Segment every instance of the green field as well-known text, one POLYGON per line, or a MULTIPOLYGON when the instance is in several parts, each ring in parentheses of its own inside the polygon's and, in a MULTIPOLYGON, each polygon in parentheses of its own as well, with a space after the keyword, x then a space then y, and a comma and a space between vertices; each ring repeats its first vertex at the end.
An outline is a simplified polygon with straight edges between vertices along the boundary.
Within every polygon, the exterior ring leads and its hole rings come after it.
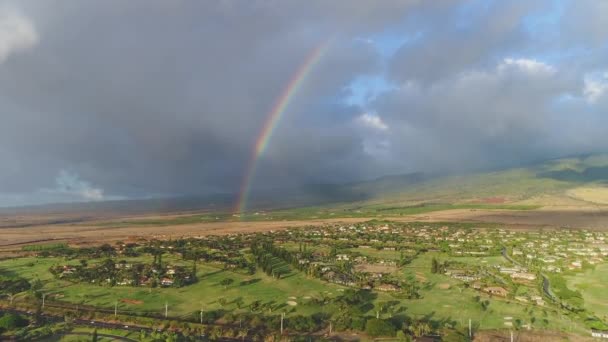
MULTIPOLYGON (((76 260, 67 262, 59 258, 20 258, 0 262, 0 268, 28 279, 40 279, 44 284, 44 292, 62 296, 59 300, 75 303, 113 309, 115 302, 119 301, 118 310, 160 313, 164 312, 165 302, 169 305, 170 316, 183 316, 199 310, 203 307, 207 310, 218 309, 234 309, 237 305, 234 301, 240 298, 244 307, 255 301, 266 303, 273 302, 278 307, 290 300, 299 304, 294 307, 298 313, 314 312, 317 308, 306 305, 311 298, 323 295, 336 296, 343 287, 308 278, 300 272, 292 272, 284 278, 279 280, 272 278, 261 272, 251 275, 245 275, 221 269, 212 265, 199 265, 197 269, 198 283, 182 288, 156 288, 119 286, 111 287, 92 284, 76 283, 56 279, 47 271, 51 265, 76 264, 76 260), (219 283, 227 277, 235 281, 226 287, 219 283), (120 301, 123 299, 141 301, 141 304, 130 304, 120 301), (224 307, 220 304, 219 298, 224 298, 227 303, 224 307)), ((179 265, 179 261, 166 257, 164 261, 179 265)), ((128 262, 142 259, 125 258, 128 262)), ((93 264, 97 260, 90 260, 88 264, 93 264)))
MULTIPOLYGON (((506 299, 495 297, 491 298, 472 289, 463 287, 461 282, 442 275, 429 273, 432 257, 442 260, 447 259, 466 262, 473 262, 466 257, 455 258, 439 253, 425 253, 414 260, 410 265, 406 266, 404 271, 406 275, 424 277, 429 285, 423 287, 422 292, 423 298, 404 302, 408 314, 418 317, 430 316, 444 320, 458 323, 460 327, 468 323, 469 317, 481 329, 504 329, 505 317, 512 317, 512 320, 520 319, 524 324, 531 323, 531 318, 535 316, 535 323, 531 325, 536 329, 560 330, 566 327, 572 327, 573 331, 586 332, 582 324, 571 321, 567 316, 563 316, 558 314, 550 308, 545 308, 529 305, 506 299), (480 304, 474 299, 480 295, 482 300, 489 300, 490 304, 488 310, 482 310, 480 304), (451 286, 447 289, 442 288, 442 283, 451 286), (543 323, 544 319, 548 320, 548 324, 543 323)), ((496 264, 500 263, 499 257, 487 257, 482 259, 486 259, 489 263, 496 264)))
MULTIPOLYGON (((190 316, 202 308, 206 310, 221 309, 232 311, 247 311, 250 304, 256 301, 278 310, 285 311, 289 314, 309 314, 333 308, 312 304, 311 299, 337 296, 346 288, 307 277, 300 272, 293 271, 283 279, 274 279, 260 272, 253 275, 245 275, 224 270, 209 264, 197 266, 198 283, 181 288, 112 287, 89 284, 76 284, 56 279, 47 271, 50 266, 69 263, 60 258, 20 258, 0 262, 0 269, 31 279, 43 280, 45 293, 62 295, 61 301, 112 309, 117 300, 119 313, 163 313, 166 302, 169 306, 169 316, 174 317, 190 316), (235 281, 226 287, 220 284, 226 277, 235 281), (122 299, 142 302, 126 304, 122 299), (295 306, 286 305, 288 301, 297 302, 295 306)), ((430 273, 430 266, 433 256, 443 261, 449 256, 439 253, 426 253, 416 258, 412 263, 398 271, 397 276, 404 278, 416 278, 420 281, 422 298, 409 300, 394 297, 389 293, 379 293, 375 303, 398 300, 398 304, 395 310, 415 319, 427 318, 442 326, 464 327, 471 318, 476 327, 483 329, 504 329, 505 316, 510 316, 528 324, 534 316, 536 321, 533 326, 538 329, 561 329, 568 326, 578 332, 583 331, 581 326, 570 321, 567 316, 558 315, 551 309, 525 305, 504 299, 487 297, 481 293, 482 300, 490 300, 489 308, 484 310, 475 298, 479 292, 463 287, 462 283, 443 275, 430 273)), ((481 258, 492 264, 500 264, 500 257, 481 258)), ((174 257, 168 256, 164 260, 177 265, 181 262, 174 257)), ((455 258, 465 263, 474 262, 473 258, 455 258)), ((374 309, 370 309, 368 315, 374 315, 374 309)), ((602 293, 597 287, 596 295, 602 293)), ((90 265, 97 260, 89 260, 90 265)), ((68 262, 75 264, 75 260, 68 262)))
POLYGON ((602 318, 608 318, 608 300, 606 284, 608 284, 608 264, 601 264, 592 269, 566 277, 567 281, 568 287, 575 290, 579 290, 583 296, 585 308, 595 313, 602 318))

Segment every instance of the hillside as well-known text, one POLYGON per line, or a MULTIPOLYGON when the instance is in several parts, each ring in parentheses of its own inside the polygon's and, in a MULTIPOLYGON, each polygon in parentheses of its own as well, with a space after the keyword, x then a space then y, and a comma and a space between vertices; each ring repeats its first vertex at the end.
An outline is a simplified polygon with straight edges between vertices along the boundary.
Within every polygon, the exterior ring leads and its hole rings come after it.
MULTIPOLYGON (((565 207, 584 207, 608 205, 608 155, 588 155, 546 161, 515 168, 451 176, 417 173, 380 177, 374 180, 341 184, 317 184, 294 188, 253 192, 249 199, 249 211, 297 210, 301 218, 319 210, 359 212, 363 215, 370 211, 388 211, 395 209, 404 214, 455 208, 493 208, 522 209, 542 206, 565 207)), ((159 213, 200 212, 231 213, 236 196, 224 195, 195 196, 174 198, 59 204, 20 208, 0 208, 0 215, 70 213, 76 215, 74 221, 85 220, 90 217, 159 213)))
POLYGON ((487 172, 445 177, 425 178, 405 184, 398 182, 387 184, 390 179, 384 178, 374 182, 369 182, 351 185, 355 188, 367 193, 369 200, 364 204, 384 204, 407 203, 411 204, 430 203, 459 204, 486 204, 490 205, 511 204, 518 204, 560 206, 593 205, 608 204, 608 155, 592 155, 551 160, 522 167, 487 172))

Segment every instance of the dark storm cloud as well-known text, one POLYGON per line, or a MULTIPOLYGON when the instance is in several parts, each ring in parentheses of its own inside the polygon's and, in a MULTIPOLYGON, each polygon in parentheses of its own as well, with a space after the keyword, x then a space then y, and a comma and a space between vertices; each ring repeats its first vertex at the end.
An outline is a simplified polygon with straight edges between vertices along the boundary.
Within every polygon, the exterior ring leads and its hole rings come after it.
POLYGON ((555 153, 573 149, 557 137, 570 137, 580 151, 601 144, 601 133, 582 138, 572 132, 572 127, 585 128, 570 116, 574 111, 594 121, 605 107, 605 80, 598 76, 585 81, 588 72, 600 75, 606 66, 593 49, 600 49, 606 33, 594 2, 585 2, 585 9, 567 11, 555 21, 561 31, 559 41, 538 38, 526 19, 553 7, 550 1, 512 2, 389 0, 380 2, 351 0, 325 1, 95 1, 66 0, 55 2, 27 1, 0 1, 0 105, 2 109, 0 131, 0 205, 53 201, 237 191, 253 147, 269 111, 294 73, 314 48, 333 36, 332 44, 294 97, 259 163, 255 187, 277 187, 307 183, 361 179, 385 174, 443 167, 460 169, 507 160, 518 161, 555 149, 555 153), (362 74, 385 78, 392 88, 362 107, 345 104, 354 80, 362 74), (386 59, 380 37, 386 32, 418 39, 390 48, 398 52, 386 59), (575 42, 586 49, 584 57, 560 54, 575 42), (572 25, 586 15, 594 16, 583 26, 572 25), (543 61, 545 51, 557 61, 543 61), (567 68, 577 58, 577 68, 567 68))
POLYGON ((266 175, 283 175, 282 179, 291 183, 323 178, 324 173, 339 173, 345 178, 359 176, 351 161, 356 156, 363 158, 358 136, 345 131, 339 135, 315 130, 315 126, 341 128, 335 123, 358 114, 357 110, 342 107, 336 98, 356 75, 375 71, 378 57, 373 49, 352 39, 352 35, 374 29, 403 17, 408 7, 417 5, 417 1, 388 1, 380 7, 363 2, 358 6, 351 1, 324 2, 222 1, 135 1, 131 2, 115 1, 94 2, 64 1, 54 4, 31 1, 9 2, 4 5, 25 14, 19 19, 32 25, 40 37, 20 44, 17 36, 3 54, 8 56, 0 68, 0 103, 6 109, 0 129, 0 150, 8 167, 0 171, 0 188, 4 194, 35 193, 54 186, 61 174, 68 172, 109 194, 126 196, 234 191, 238 188, 253 144, 271 107, 293 73, 312 49, 332 35, 336 36, 335 41, 290 108, 282 129, 302 128, 297 137, 277 133, 276 144, 285 148, 269 150, 266 175), (16 56, 7 49, 22 50, 29 44, 31 48, 16 56), (315 149, 305 143, 312 139, 316 141, 315 149), (324 98, 318 106, 313 99, 324 98))

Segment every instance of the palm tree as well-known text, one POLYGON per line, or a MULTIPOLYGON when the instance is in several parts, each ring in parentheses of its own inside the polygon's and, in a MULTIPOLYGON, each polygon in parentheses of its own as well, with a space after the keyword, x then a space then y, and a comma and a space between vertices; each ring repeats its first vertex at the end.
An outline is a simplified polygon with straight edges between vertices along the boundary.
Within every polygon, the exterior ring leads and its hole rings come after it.
POLYGON ((238 334, 237 337, 240 337, 243 342, 244 340, 244 338, 247 337, 248 333, 248 329, 246 328, 241 328, 238 330, 238 334))

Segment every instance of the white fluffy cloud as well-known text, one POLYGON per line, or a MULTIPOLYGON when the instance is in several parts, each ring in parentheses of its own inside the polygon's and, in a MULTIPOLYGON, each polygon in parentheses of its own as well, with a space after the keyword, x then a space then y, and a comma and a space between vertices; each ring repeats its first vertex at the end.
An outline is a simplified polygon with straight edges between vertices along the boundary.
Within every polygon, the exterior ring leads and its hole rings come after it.
POLYGON ((9 56, 16 52, 30 48, 37 44, 38 40, 38 34, 34 26, 30 20, 15 10, 7 7, 0 7, 0 63, 4 62, 9 56))
POLYGON ((364 127, 369 128, 380 131, 385 131, 389 129, 389 126, 377 115, 368 113, 364 113, 356 119, 358 123, 364 127))
POLYGON ((534 59, 521 58, 517 59, 509 58, 505 58, 502 63, 498 67, 500 71, 508 71, 513 68, 530 73, 539 74, 551 74, 556 72, 555 68, 548 64, 538 61, 534 59))
POLYGON ((604 73, 601 77, 595 77, 589 76, 585 77, 584 83, 583 94, 588 103, 593 104, 597 103, 599 100, 608 94, 608 73, 604 73))

